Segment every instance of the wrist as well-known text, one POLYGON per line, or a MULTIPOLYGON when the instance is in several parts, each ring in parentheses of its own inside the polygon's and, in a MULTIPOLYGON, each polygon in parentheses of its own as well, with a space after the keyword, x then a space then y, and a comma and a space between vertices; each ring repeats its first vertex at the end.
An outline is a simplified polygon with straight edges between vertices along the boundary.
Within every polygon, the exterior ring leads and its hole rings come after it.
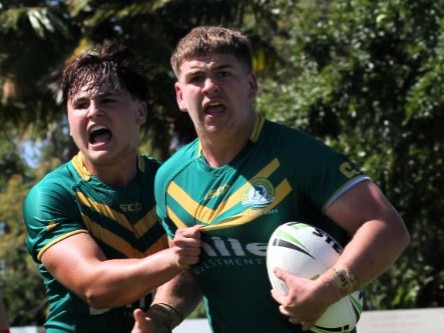
POLYGON ((334 266, 323 274, 323 279, 331 288, 335 290, 338 300, 345 296, 350 294, 357 290, 359 286, 358 280, 355 274, 349 269, 345 267, 338 266, 334 266))
POLYGON ((154 328, 156 333, 172 333, 172 329, 167 319, 153 311, 148 310, 146 313, 146 317, 152 324, 154 328))
POLYGON ((155 324, 161 332, 170 332, 184 320, 184 317, 182 313, 174 307, 166 303, 155 303, 150 306, 147 313, 155 323, 155 324), (163 326, 160 329, 159 326, 163 326))

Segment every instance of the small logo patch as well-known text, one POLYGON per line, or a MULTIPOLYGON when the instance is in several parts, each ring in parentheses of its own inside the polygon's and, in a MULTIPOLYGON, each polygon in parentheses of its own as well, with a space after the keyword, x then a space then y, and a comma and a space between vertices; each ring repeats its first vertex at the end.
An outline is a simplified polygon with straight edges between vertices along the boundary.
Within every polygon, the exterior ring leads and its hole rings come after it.
POLYGON ((274 200, 275 196, 275 191, 271 183, 265 178, 258 178, 251 181, 246 188, 243 193, 242 198, 242 205, 249 208, 256 209, 260 209, 265 207, 270 204, 274 200))

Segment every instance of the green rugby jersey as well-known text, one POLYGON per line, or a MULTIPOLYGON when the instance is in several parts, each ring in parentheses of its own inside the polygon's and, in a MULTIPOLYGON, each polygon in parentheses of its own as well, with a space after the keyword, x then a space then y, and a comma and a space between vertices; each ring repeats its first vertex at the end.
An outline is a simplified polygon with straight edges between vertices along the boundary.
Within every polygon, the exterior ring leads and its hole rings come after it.
POLYGON ((167 247, 167 238, 164 230, 158 220, 155 210, 155 203, 153 189, 154 177, 160 163, 150 157, 139 155, 138 160, 138 171, 137 178, 131 185, 124 187, 111 187, 89 174, 82 162, 80 153, 69 162, 52 171, 30 190, 24 202, 24 219, 28 231, 27 248, 33 259, 38 263, 40 272, 42 274, 49 302, 49 311, 45 325, 46 333, 78 332, 117 333, 129 332, 134 324, 132 313, 133 308, 149 306, 152 296, 148 295, 139 301, 124 307, 105 310, 92 309, 86 303, 55 280, 42 264, 40 259, 45 250, 57 242, 78 233, 89 233, 99 245, 109 259, 122 258, 142 258, 167 247))
POLYGON ((291 221, 304 222, 323 229, 344 245, 347 241, 346 233, 323 214, 323 210, 346 190, 367 178, 345 157, 333 151, 324 144, 294 129, 277 124, 258 116, 250 140, 241 152, 229 164, 216 168, 209 167, 202 154, 199 140, 194 141, 181 149, 162 165, 156 176, 155 189, 158 214, 171 238, 177 228, 199 224, 204 225, 202 229, 202 254, 200 262, 193 267, 193 272, 203 292, 209 320, 214 333, 268 333, 272 332, 289 333, 302 332, 299 325, 293 325, 279 312, 277 303, 271 296, 271 289, 266 270, 266 246, 271 234, 278 225, 291 221))

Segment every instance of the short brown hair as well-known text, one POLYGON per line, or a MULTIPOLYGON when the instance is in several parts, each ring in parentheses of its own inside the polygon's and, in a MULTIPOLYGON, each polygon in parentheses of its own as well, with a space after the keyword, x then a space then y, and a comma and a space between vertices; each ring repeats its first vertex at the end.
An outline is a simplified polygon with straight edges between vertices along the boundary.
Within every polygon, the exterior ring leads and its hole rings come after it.
POLYGON ((180 40, 171 58, 171 65, 177 77, 180 72, 180 67, 183 61, 196 57, 205 56, 213 54, 231 54, 244 63, 247 67, 248 71, 252 71, 252 51, 250 43, 247 36, 238 31, 218 26, 201 26, 193 29, 185 36, 180 40))

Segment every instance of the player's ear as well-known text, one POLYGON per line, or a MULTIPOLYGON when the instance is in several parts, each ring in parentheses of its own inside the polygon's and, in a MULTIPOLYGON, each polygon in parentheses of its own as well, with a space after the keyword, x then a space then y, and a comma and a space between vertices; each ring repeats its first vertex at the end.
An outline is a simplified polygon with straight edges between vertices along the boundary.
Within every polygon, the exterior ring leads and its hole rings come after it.
POLYGON ((183 97, 183 93, 182 88, 179 82, 176 82, 175 85, 176 99, 178 106, 181 111, 186 112, 187 110, 186 102, 183 97))
POLYGON ((137 123, 142 124, 143 124, 146 122, 147 118, 147 105, 145 101, 140 101, 137 108, 136 115, 136 119, 137 123))
POLYGON ((254 72, 252 71, 251 71, 248 76, 249 91, 248 96, 251 99, 255 99, 257 95, 258 91, 258 85, 256 76, 254 72))

